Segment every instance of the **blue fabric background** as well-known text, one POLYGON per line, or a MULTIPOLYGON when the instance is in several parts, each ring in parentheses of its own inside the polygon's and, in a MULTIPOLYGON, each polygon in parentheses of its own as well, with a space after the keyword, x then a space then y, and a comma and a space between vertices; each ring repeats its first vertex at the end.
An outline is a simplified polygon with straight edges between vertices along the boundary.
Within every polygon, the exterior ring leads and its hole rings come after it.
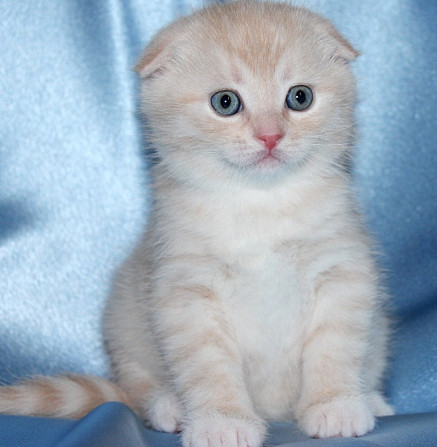
MULTIPOLYGON (((100 335, 101 313, 112 273, 128 253, 147 220, 149 198, 147 186, 148 175, 142 152, 143 142, 137 99, 137 79, 131 68, 152 34, 164 24, 202 2, 198 0, 113 0, 82 2, 36 0, 0 3, 0 380, 6 383, 26 374, 71 371, 108 375, 109 370, 100 335)), ((358 139, 355 167, 356 187, 370 226, 379 243, 397 327, 393 342, 392 363, 387 378, 387 394, 399 413, 437 411, 437 69, 437 1, 431 0, 304 0, 298 2, 327 15, 362 54, 353 66, 359 82, 358 139)))

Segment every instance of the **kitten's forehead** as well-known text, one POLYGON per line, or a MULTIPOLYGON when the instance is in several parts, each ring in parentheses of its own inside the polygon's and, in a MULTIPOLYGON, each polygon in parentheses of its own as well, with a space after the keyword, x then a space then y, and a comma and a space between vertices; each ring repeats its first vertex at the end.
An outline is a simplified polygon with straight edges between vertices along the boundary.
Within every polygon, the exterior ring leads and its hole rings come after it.
MULTIPOLYGON (((211 56, 220 55, 225 64, 231 68, 233 78, 237 80, 241 78, 241 71, 247 69, 258 75, 271 76, 280 69, 284 72, 282 77, 286 77, 286 72, 293 68, 293 62, 302 65, 309 65, 327 56, 320 33, 317 28, 320 18, 307 10, 286 4, 267 2, 238 1, 233 3, 211 7, 203 11, 198 17, 200 28, 202 52, 207 53, 211 56)), ((212 63, 206 57, 205 63, 212 63)))

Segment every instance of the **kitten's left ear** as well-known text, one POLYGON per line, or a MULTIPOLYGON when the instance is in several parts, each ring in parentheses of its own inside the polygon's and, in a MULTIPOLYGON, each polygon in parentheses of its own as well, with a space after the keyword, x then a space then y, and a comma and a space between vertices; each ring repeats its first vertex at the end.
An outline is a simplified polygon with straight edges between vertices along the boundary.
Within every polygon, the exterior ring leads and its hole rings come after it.
POLYGON ((355 60, 360 54, 339 32, 331 23, 324 19, 320 25, 324 34, 332 47, 332 56, 336 59, 342 60, 346 62, 351 62, 355 60))

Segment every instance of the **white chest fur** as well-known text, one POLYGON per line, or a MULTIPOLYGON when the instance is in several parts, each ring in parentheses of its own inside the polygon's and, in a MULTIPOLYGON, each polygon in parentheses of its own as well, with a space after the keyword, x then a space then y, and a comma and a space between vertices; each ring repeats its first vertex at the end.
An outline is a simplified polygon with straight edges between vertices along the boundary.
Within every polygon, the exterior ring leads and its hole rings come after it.
POLYGON ((238 270, 238 279, 233 279, 234 284, 232 296, 223 296, 228 320, 234 332, 243 357, 246 383, 257 410, 267 418, 278 420, 289 417, 290 403, 295 402, 300 380, 299 367, 300 347, 299 338, 302 337, 303 319, 304 292, 298 280, 294 260, 294 251, 290 249, 287 257, 282 251, 265 250, 252 252, 241 258, 238 270))

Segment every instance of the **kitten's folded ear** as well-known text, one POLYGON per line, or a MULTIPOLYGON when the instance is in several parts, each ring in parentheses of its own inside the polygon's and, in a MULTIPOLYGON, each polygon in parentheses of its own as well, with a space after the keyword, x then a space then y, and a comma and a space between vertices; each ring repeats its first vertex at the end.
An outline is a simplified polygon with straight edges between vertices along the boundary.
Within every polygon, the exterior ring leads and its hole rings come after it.
POLYGON ((180 44, 185 33, 183 31, 185 28, 185 21, 181 19, 173 23, 159 32, 145 49, 134 69, 140 76, 143 79, 147 78, 164 71, 166 67, 175 57, 176 47, 180 44))
POLYGON ((342 60, 346 62, 351 62, 355 60, 360 54, 339 32, 331 23, 323 18, 321 18, 321 22, 319 24, 319 31, 323 34, 323 39, 329 44, 332 57, 336 59, 342 60))

